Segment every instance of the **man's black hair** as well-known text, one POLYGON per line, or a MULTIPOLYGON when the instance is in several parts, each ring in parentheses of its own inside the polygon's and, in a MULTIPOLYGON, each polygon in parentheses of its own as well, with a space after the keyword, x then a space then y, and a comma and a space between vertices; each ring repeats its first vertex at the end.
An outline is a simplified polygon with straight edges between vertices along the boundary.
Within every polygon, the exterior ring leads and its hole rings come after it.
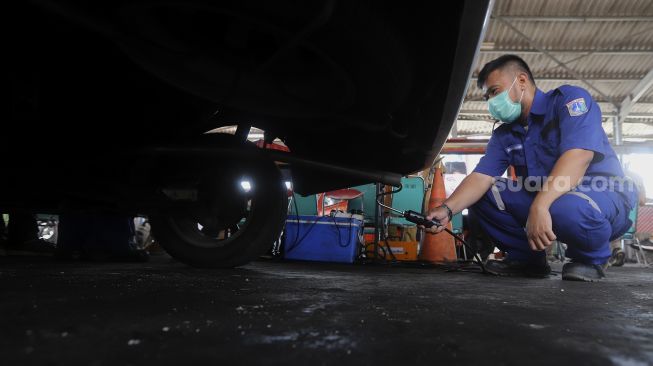
POLYGON ((477 84, 478 88, 482 88, 486 81, 489 74, 498 69, 502 69, 507 66, 514 66, 519 70, 526 73, 530 81, 535 85, 534 78, 530 69, 527 63, 521 58, 515 55, 507 54, 508 55, 503 55, 485 64, 481 70, 478 75, 477 84))

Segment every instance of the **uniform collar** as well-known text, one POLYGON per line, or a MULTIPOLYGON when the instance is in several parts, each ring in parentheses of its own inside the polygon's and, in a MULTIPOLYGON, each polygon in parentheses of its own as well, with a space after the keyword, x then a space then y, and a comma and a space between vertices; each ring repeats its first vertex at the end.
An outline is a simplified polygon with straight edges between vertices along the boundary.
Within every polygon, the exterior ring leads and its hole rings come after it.
POLYGON ((530 114, 540 115, 542 116, 546 114, 547 106, 547 99, 545 94, 540 90, 536 87, 534 98, 530 110, 530 114))
POLYGON ((526 134, 526 130, 522 124, 520 123, 515 123, 511 124, 511 126, 512 131, 514 131, 524 135, 526 134))

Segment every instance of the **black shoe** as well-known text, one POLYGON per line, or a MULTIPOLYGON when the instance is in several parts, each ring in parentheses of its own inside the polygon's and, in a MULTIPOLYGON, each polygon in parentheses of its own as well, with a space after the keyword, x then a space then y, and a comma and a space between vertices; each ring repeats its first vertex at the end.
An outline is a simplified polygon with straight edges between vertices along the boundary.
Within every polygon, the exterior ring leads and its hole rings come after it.
POLYGON ((497 260, 488 260, 485 265, 487 271, 498 276, 516 276, 538 278, 545 278, 549 276, 551 269, 545 257, 542 258, 535 261, 519 261, 506 259, 501 261, 497 260))
POLYGON ((572 262, 564 265, 562 271, 562 280, 577 281, 594 282, 599 281, 605 277, 604 269, 602 265, 592 264, 585 264, 576 262, 572 262))

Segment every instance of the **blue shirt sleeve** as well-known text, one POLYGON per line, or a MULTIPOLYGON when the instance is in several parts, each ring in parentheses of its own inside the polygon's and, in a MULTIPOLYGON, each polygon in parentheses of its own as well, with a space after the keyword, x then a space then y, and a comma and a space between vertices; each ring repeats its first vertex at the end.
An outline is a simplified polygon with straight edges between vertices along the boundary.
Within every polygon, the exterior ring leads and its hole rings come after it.
POLYGON ((474 170, 474 172, 484 174, 493 177, 498 177, 503 175, 509 164, 509 158, 508 154, 501 143, 497 131, 495 131, 492 135, 487 145, 485 155, 483 156, 474 170))
POLYGON ((564 90, 562 95, 557 104, 559 120, 560 136, 560 154, 572 149, 583 149, 595 152, 593 162, 597 162, 602 161, 607 152, 604 140, 606 139, 602 124, 601 112, 597 103, 595 103, 590 94, 582 88, 574 87, 569 87, 564 90))

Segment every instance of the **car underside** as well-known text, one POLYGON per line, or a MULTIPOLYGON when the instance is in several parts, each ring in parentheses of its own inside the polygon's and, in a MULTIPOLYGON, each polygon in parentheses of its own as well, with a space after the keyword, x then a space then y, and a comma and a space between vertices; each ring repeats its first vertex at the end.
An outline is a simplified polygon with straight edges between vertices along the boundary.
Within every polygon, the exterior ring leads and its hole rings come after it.
POLYGON ((60 213, 69 211, 105 210, 150 216, 156 236, 170 254, 191 265, 223 268, 243 264, 261 254, 279 237, 287 211, 287 192, 281 170, 291 171, 294 191, 302 195, 377 181, 396 186, 401 176, 427 168, 443 146, 461 103, 488 12, 489 1, 421 2, 400 6, 393 2, 325 1, 304 2, 286 1, 101 1, 87 2, 47 0, 11 4, 5 53, 10 64, 6 72, 10 86, 9 115, 2 127, 3 184, 0 193, 0 209, 60 213), (261 149, 246 141, 251 126, 264 130, 266 143, 281 139, 290 152, 261 149), (206 133, 225 126, 237 126, 235 134, 206 133))

